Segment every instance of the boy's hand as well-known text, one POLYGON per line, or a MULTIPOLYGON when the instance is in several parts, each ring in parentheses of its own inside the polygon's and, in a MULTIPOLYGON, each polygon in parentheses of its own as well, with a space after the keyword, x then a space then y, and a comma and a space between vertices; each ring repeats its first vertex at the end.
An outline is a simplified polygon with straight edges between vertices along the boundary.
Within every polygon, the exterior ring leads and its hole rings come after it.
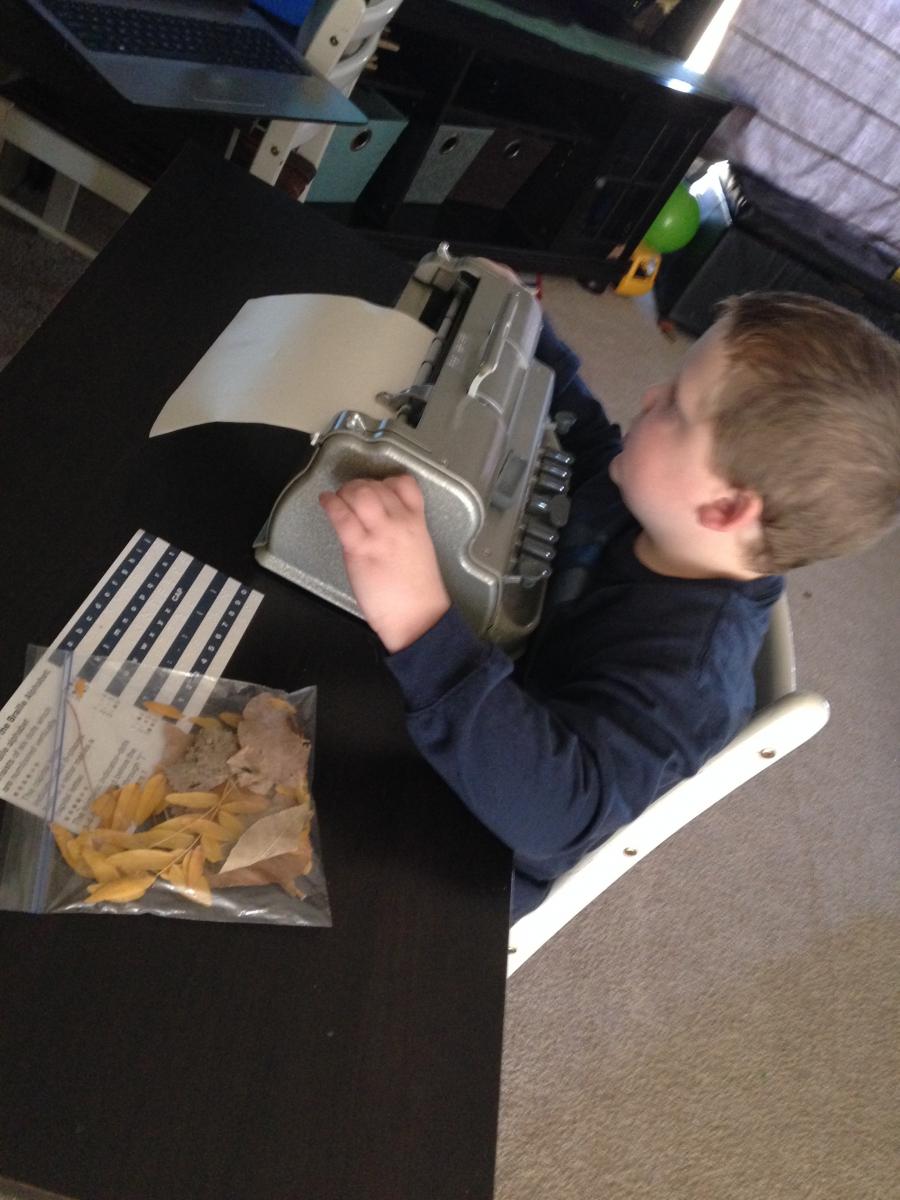
POLYGON ((434 547, 425 522, 423 497, 417 481, 408 474, 380 480, 357 479, 345 484, 336 493, 324 492, 318 498, 341 542, 348 577, 362 614, 391 654, 403 649, 432 627, 449 609, 451 602, 441 576, 434 547))

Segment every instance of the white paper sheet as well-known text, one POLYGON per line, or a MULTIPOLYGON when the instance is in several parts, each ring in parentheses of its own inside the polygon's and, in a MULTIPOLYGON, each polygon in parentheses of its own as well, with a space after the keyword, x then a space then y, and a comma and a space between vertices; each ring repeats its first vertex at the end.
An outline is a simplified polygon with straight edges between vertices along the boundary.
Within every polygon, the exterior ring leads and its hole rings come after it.
POLYGON ((354 297, 306 294, 263 297, 246 303, 167 402, 150 431, 152 437, 209 421, 260 422, 310 432, 324 430, 342 409, 352 409, 385 418, 394 413, 375 399, 379 391, 398 392, 411 385, 434 336, 430 329, 397 309, 378 306, 354 297))
POLYGON ((127 715, 129 732, 112 764, 155 760, 147 745, 158 733, 143 707, 147 699, 169 704, 188 714, 200 712, 212 686, 238 646, 263 595, 157 537, 139 529, 0 712, 0 797, 36 815, 47 816, 48 785, 56 758, 69 786, 56 818, 76 830, 83 823, 85 807, 96 793, 71 765, 84 751, 78 741, 71 741, 55 755, 52 745, 70 677, 90 686, 87 707, 111 718, 115 710, 127 715))

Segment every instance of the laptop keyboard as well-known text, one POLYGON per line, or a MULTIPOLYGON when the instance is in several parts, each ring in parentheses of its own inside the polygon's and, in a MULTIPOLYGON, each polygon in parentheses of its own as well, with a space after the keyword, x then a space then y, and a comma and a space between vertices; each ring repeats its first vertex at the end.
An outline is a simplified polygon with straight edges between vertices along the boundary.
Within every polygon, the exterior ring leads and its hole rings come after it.
POLYGON ((156 12, 122 8, 96 3, 85 3, 80 0, 42 0, 47 8, 90 50, 219 65, 225 65, 297 74, 303 73, 302 67, 264 30, 245 25, 231 24, 199 18, 173 16, 156 12))

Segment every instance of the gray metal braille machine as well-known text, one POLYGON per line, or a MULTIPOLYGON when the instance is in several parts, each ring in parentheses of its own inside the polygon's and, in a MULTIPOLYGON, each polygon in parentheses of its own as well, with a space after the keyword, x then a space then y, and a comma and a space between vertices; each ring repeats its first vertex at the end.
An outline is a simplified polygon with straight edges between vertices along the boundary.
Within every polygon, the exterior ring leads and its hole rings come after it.
MULTIPOLYGON (((392 416, 381 420, 367 411, 339 411, 328 428, 312 434, 313 454, 307 466, 285 486, 254 546, 261 565, 352 613, 360 615, 345 573, 341 548, 317 497, 357 477, 380 478, 406 472, 416 477, 425 497, 427 522, 449 594, 475 632, 514 653, 538 622, 561 528, 568 517, 572 457, 561 451, 549 410, 554 373, 533 358, 542 322, 540 306, 529 291, 482 259, 451 257, 445 244, 420 261, 396 306, 434 330, 434 339, 416 377, 402 393, 376 397, 392 416)), ((360 397, 361 409, 372 397, 360 397)))

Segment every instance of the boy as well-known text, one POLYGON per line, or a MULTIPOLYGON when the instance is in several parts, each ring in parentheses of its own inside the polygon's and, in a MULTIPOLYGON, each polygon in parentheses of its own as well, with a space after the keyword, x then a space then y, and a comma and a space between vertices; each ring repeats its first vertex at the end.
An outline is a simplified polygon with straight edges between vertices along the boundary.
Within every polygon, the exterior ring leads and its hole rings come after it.
POLYGON ((536 355, 556 374, 551 412, 571 427, 560 442, 575 458, 571 515, 563 533, 542 621, 518 663, 473 635, 449 600, 426 526, 422 494, 410 475, 379 481, 356 480, 319 498, 342 544, 349 579, 364 616, 383 643, 404 697, 410 734, 422 753, 477 817, 514 851, 513 920, 538 905, 554 879, 677 782, 693 773, 743 727, 754 707, 752 670, 785 569, 863 547, 891 528, 900 494, 900 348, 863 319, 819 299, 786 293, 746 295, 727 302, 722 316, 690 350, 676 380, 650 389, 625 440, 577 375, 579 361, 545 323, 536 355))

